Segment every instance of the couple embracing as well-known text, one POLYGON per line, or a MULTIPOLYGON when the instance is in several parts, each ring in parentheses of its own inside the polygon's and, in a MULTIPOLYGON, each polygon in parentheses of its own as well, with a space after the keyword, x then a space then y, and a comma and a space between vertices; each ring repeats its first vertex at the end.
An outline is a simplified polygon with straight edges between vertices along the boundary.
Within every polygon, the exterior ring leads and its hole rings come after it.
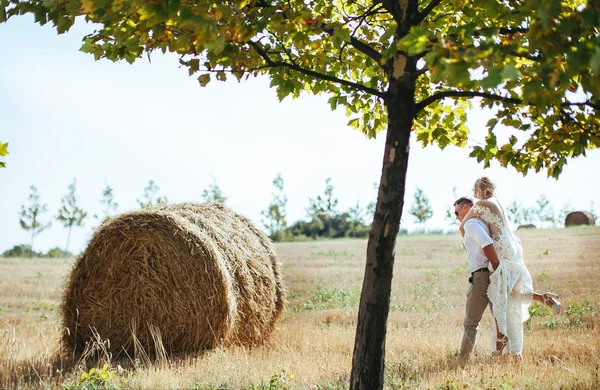
POLYGON ((459 355, 466 357, 472 352, 476 341, 478 326, 486 307, 490 306, 494 318, 492 333, 495 340, 495 349, 491 355, 498 356, 505 354, 521 356, 523 344, 523 322, 529 318, 528 308, 534 299, 551 307, 555 315, 561 311, 561 305, 556 294, 550 293, 539 294, 533 291, 532 279, 524 262, 521 242, 510 230, 502 207, 495 197, 495 185, 488 177, 480 177, 473 186, 475 201, 469 197, 462 197, 454 202, 455 215, 461 223, 459 228, 463 239, 463 245, 466 250, 471 274, 467 296, 464 324, 464 332, 459 355))

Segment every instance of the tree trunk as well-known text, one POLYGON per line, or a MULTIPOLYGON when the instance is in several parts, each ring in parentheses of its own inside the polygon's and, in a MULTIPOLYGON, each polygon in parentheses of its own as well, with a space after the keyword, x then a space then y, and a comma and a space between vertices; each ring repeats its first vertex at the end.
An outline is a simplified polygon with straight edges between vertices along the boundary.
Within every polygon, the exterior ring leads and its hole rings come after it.
POLYGON ((414 115, 414 84, 403 79, 390 81, 390 97, 386 103, 389 118, 382 172, 375 214, 371 228, 368 243, 365 273, 361 295, 353 358, 350 386, 352 390, 363 389, 374 390, 383 388, 386 325, 389 309, 396 240, 404 202, 405 184, 409 152, 410 133, 414 115))
POLYGON ((70 241, 70 237, 72 228, 72 224, 71 226, 70 224, 68 232, 67 240, 65 248, 65 255, 68 251, 69 243, 70 241))
POLYGON ((30 247, 30 251, 29 256, 31 259, 33 256, 33 246, 35 234, 35 229, 34 231, 32 227, 31 242, 30 247))

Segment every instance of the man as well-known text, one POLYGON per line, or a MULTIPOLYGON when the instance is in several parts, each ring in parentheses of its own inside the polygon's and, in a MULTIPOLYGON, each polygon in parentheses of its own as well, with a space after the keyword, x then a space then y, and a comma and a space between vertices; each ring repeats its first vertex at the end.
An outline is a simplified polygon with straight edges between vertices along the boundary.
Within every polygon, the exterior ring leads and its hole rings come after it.
MULTIPOLYGON (((487 290, 490 282, 489 278, 488 263, 495 269, 499 266, 499 259, 487 224, 479 218, 471 218, 464 225, 463 245, 467 253, 471 274, 467 296, 464 324, 464 332, 459 354, 465 358, 473 351, 476 340, 479 323, 489 302, 487 294, 487 290)), ((468 212, 473 206, 473 200, 468 197, 462 197, 454 202, 455 215, 461 223, 468 212)))

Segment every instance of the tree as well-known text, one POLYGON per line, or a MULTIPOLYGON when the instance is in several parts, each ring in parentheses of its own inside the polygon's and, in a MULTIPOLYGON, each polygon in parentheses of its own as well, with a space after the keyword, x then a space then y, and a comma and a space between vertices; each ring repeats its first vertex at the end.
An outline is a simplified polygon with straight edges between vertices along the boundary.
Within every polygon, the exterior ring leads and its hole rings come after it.
POLYGON ((113 188, 109 186, 105 180, 105 185, 100 202, 102 206, 102 215, 95 214, 94 218, 103 222, 110 217, 112 213, 116 212, 118 207, 118 203, 114 201, 113 188))
POLYGON ((208 189, 203 190, 202 198, 203 198, 205 202, 215 202, 225 204, 227 198, 223 195, 222 191, 216 182, 216 179, 211 175, 213 183, 209 185, 208 189))
MULTIPOLYGON (((3 157, 9 154, 8 149, 8 143, 2 143, 0 140, 0 157, 3 157)), ((0 161, 0 168, 2 168, 6 167, 6 163, 2 161, 0 161)))
POLYGON ((47 204, 41 203, 37 188, 33 184, 30 188, 30 194, 28 198, 29 204, 27 208, 23 204, 21 207, 20 220, 20 224, 22 228, 30 232, 30 243, 29 248, 30 258, 34 251, 34 238, 40 233, 51 226, 51 222, 43 223, 40 219, 41 214, 47 213, 47 204))
POLYGON ((516 226, 521 225, 524 219, 524 208, 522 204, 516 200, 514 200, 507 208, 507 213, 510 221, 512 221, 516 226))
POLYGON ((68 193, 61 198, 61 207, 57 216, 56 219, 64 225, 68 230, 67 239, 64 252, 67 253, 69 245, 71 233, 74 226, 82 226, 87 214, 78 204, 76 196, 76 186, 77 182, 74 178, 73 181, 68 187, 68 193))
POLYGON ((589 212, 593 215, 595 221, 595 225, 598 221, 598 216, 595 211, 595 203, 592 199, 590 202, 589 208, 589 212))
POLYGON ((272 183, 275 190, 272 194, 273 198, 266 210, 261 211, 261 215, 267 220, 263 220, 263 224, 268 231, 271 238, 275 241, 281 241, 283 233, 287 225, 285 208, 287 204, 287 198, 284 193, 284 182, 281 174, 277 174, 272 183))
POLYGON ((350 388, 382 388, 386 331, 396 238, 403 209, 411 132, 424 145, 437 143, 442 149, 449 145, 465 146, 468 134, 467 111, 475 105, 494 110, 494 118, 488 121, 485 144, 474 146, 470 154, 487 167, 493 159, 522 173, 547 169, 549 176, 558 177, 568 158, 586 154, 586 149, 600 147, 600 43, 597 32, 600 24, 599 3, 588 0, 507 0, 484 0, 476 2, 429 0, 389 0, 293 1, 270 0, 196 1, 192 2, 135 0, 111 3, 109 8, 103 0, 28 1, 4 0, 0 9, 1 21, 20 14, 33 13, 38 24, 53 23, 60 34, 70 29, 78 14, 97 24, 97 31, 85 37, 81 50, 101 59, 134 61, 157 50, 173 52, 204 87, 214 78, 224 80, 232 76, 241 81, 249 76, 268 75, 279 99, 302 93, 327 94, 332 109, 342 105, 351 117, 349 124, 371 137, 387 129, 380 184, 369 241, 357 325, 350 388), (498 141, 499 125, 508 140, 498 141))
POLYGON ((12 248, 4 252, 2 256, 10 258, 11 257, 30 257, 28 258, 35 257, 40 257, 43 255, 40 253, 33 252, 30 245, 26 245, 20 244, 22 245, 16 245, 12 248))
POLYGON ((336 208, 338 204, 338 199, 334 197, 333 193, 334 189, 331 178, 326 178, 326 187, 322 195, 319 195, 315 198, 309 198, 309 207, 307 211, 309 218, 319 218, 327 227, 327 236, 332 238, 334 234, 333 229, 333 221, 337 215, 337 211, 336 208))
POLYGON ((148 208, 157 207, 167 203, 168 201, 166 197, 157 197, 157 194, 160 189, 153 180, 149 180, 148 185, 144 189, 144 195, 142 199, 137 199, 138 204, 143 208, 148 208))
POLYGON ((360 203, 357 199, 357 202, 355 206, 349 208, 348 212, 344 213, 347 219, 348 229, 344 232, 344 236, 351 237, 364 237, 368 236, 368 227, 364 223, 364 217, 365 211, 360 205, 360 203))
POLYGON ((417 188, 417 189, 414 195, 414 202, 409 212, 410 214, 414 216, 416 220, 421 226, 422 231, 426 221, 432 217, 433 213, 430 202, 429 200, 421 189, 417 188))
MULTIPOLYGON (((451 226, 459 224, 457 218, 455 214, 454 206, 449 206, 446 208, 446 212, 445 219, 448 220, 451 226)), ((457 191, 457 187, 453 187, 452 192, 453 198, 452 196, 453 201, 458 199, 457 191)))
POLYGON ((564 204, 559 213, 558 219, 558 223, 562 226, 565 227, 566 217, 570 212, 574 211, 573 207, 570 202, 566 202, 568 203, 564 204))
POLYGON ((73 255, 71 252, 65 251, 57 247, 50 249, 44 256, 44 257, 53 258, 66 258, 73 257, 73 255))
MULTIPOLYGON (((376 201, 372 201, 368 203, 366 207, 366 213, 369 215, 375 215, 376 207, 376 201)), ((373 183, 373 188, 375 191, 375 199, 378 193, 379 187, 377 183, 373 183)))
POLYGON ((533 210, 542 227, 546 225, 553 226, 556 221, 554 213, 554 207, 550 203, 549 199, 545 195, 541 195, 536 201, 536 208, 533 210))

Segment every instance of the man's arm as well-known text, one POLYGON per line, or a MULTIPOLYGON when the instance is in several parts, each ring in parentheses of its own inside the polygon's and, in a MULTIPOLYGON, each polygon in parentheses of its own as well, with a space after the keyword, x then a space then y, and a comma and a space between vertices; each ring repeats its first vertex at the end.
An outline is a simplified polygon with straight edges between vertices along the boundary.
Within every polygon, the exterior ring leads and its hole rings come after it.
POLYGON ((499 265, 499 259, 497 253, 493 244, 490 244, 482 248, 484 253, 492 266, 493 270, 496 270, 499 265))

